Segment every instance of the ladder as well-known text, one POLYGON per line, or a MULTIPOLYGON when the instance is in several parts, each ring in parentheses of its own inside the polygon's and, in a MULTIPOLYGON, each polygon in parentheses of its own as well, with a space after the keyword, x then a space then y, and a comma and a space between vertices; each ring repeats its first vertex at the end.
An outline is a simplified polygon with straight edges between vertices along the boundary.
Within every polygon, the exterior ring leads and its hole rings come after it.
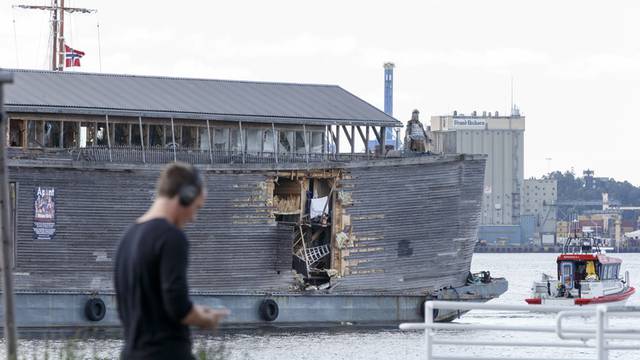
POLYGON ((327 245, 320 245, 322 246, 313 247, 305 249, 305 260, 308 266, 311 266, 330 253, 329 246, 327 245))
POLYGON ((294 249, 298 244, 302 245, 300 249, 295 254, 304 261, 307 267, 307 271, 309 272, 313 269, 310 268, 315 264, 321 259, 326 256, 330 253, 330 249, 329 245, 323 245, 315 247, 308 248, 305 241, 303 228, 299 224, 298 229, 299 231, 294 242, 294 249))

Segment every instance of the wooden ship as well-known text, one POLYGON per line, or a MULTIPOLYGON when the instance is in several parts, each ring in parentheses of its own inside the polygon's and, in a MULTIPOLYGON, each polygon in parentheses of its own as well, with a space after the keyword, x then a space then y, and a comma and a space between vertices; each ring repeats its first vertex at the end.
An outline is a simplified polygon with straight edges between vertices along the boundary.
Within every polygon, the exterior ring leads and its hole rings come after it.
MULTIPOLYGON (((121 233, 153 202, 155 178, 166 162, 181 161, 196 165, 205 175, 209 197, 196 222, 186 229, 190 242, 189 282, 195 302, 232 309, 228 324, 374 324, 417 320, 423 315, 421 304, 427 299, 490 300, 506 291, 506 280, 485 277, 480 281, 469 273, 479 221, 485 164, 485 156, 415 153, 368 146, 372 142, 385 145, 386 129, 400 127, 400 122, 338 86, 234 81, 12 69, 14 80, 5 90, 10 181, 13 259, 18 327, 118 326, 112 279, 114 253, 121 233)), ((439 320, 452 319, 453 314, 437 314, 439 320)))

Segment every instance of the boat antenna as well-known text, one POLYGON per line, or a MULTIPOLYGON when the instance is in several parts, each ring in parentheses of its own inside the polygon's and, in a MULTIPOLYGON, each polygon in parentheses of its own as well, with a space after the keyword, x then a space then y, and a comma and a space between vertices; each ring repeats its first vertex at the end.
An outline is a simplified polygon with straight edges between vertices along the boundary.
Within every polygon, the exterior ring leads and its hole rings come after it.
POLYGON ((15 14, 15 9, 12 8, 12 18, 13 24, 14 40, 14 44, 16 63, 16 68, 19 68, 18 46, 17 37, 16 23, 15 14))
POLYGON ((43 5, 12 5, 12 8, 15 8, 31 10, 40 10, 49 11, 52 16, 52 42, 51 63, 50 70, 55 71, 63 71, 64 67, 64 13, 77 13, 88 14, 98 12, 94 9, 67 7, 64 6, 64 0, 52 0, 51 6, 43 5))
POLYGON ((514 79, 512 74, 511 79, 511 102, 510 107, 511 115, 514 115, 514 79))
POLYGON ((101 50, 101 46, 100 27, 99 17, 96 11, 96 18, 97 26, 96 24, 97 30, 98 50, 99 70, 99 72, 102 72, 101 50))

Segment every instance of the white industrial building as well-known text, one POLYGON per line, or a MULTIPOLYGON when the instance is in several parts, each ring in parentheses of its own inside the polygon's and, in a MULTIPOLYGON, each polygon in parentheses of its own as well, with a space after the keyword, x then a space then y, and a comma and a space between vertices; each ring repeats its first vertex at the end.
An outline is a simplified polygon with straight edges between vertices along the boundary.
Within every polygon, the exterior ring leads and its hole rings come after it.
MULTIPOLYGON (((463 153, 484 154, 488 155, 484 187, 484 197, 481 224, 486 225, 519 225, 521 212, 521 198, 524 174, 524 141, 525 117, 520 115, 518 109, 514 107, 511 116, 500 116, 498 112, 492 113, 483 112, 480 116, 476 111, 469 115, 460 114, 454 111, 453 115, 433 116, 431 120, 432 151, 446 153, 463 153)), ((508 241, 513 243, 515 238, 508 241)))
POLYGON ((540 240, 545 236, 553 238, 556 231, 557 219, 557 180, 551 179, 535 179, 534 178, 524 180, 524 185, 522 195, 523 200, 522 213, 522 217, 529 216, 533 218, 533 232, 536 240, 540 240))

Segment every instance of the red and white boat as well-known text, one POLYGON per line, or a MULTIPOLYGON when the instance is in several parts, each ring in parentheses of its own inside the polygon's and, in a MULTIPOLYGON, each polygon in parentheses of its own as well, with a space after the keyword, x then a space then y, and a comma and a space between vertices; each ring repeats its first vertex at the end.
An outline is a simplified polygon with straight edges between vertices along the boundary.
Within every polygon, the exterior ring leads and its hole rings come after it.
POLYGON ((546 274, 542 274, 542 279, 533 283, 531 296, 524 300, 529 304, 542 304, 560 306, 571 306, 575 305, 584 306, 600 304, 616 307, 625 305, 629 297, 635 293, 635 288, 629 285, 629 276, 627 271, 623 280, 620 276, 622 259, 607 256, 600 246, 600 239, 590 237, 588 238, 574 238, 568 239, 563 248, 563 252, 557 258, 557 280, 546 274))

